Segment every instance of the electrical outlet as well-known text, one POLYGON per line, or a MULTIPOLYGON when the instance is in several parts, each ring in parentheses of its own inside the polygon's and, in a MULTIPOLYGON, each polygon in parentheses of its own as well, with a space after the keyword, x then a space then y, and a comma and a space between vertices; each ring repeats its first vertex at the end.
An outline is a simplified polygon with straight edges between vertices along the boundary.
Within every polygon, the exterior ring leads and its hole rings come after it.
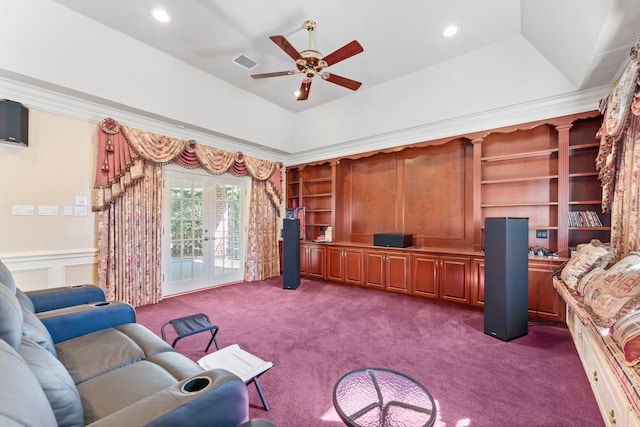
POLYGON ((536 230, 536 238, 544 238, 544 239, 548 238, 548 230, 536 230))

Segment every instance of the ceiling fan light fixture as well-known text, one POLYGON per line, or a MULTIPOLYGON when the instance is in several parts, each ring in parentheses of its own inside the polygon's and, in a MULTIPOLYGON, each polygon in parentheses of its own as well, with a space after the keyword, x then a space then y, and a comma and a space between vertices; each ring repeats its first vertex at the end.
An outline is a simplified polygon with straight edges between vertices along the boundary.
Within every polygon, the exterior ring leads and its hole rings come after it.
POLYGON ((443 30, 443 36, 447 38, 450 38, 454 36, 460 31, 460 27, 457 25, 453 24, 448 26, 443 30))

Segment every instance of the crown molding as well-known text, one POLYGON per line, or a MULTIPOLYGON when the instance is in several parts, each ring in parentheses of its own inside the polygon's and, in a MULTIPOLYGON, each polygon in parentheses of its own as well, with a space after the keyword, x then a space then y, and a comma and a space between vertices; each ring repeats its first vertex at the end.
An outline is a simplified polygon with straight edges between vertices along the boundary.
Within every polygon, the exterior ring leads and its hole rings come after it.
POLYGON ((355 154, 369 152, 459 135, 556 117, 598 109, 600 99, 608 94, 611 90, 611 86, 606 86, 593 89, 550 97, 530 102, 512 105, 477 113, 424 124, 418 126, 352 140, 320 148, 288 155, 285 164, 292 165, 342 157, 355 154))
POLYGON ((0 71, 0 97, 17 100, 28 107, 72 118, 96 123, 106 117, 112 117, 130 126, 160 134, 188 140, 195 140, 203 144, 230 151, 241 151, 246 155, 291 165, 341 157, 366 152, 380 150, 458 135, 598 109, 599 100, 610 92, 611 86, 570 93, 458 117, 364 137, 298 153, 289 153, 202 129, 194 129, 170 119, 140 111, 102 99, 84 94, 69 93, 69 90, 46 83, 0 71))
POLYGON ((274 149, 250 142, 187 125, 168 118, 135 109, 110 101, 85 94, 79 93, 44 82, 14 74, 10 72, 0 71, 0 97, 15 100, 31 108, 75 119, 96 123, 106 117, 112 117, 127 126, 181 139, 194 140, 199 143, 230 151, 241 151, 246 155, 273 161, 282 161, 282 157, 288 154, 283 151, 274 149))

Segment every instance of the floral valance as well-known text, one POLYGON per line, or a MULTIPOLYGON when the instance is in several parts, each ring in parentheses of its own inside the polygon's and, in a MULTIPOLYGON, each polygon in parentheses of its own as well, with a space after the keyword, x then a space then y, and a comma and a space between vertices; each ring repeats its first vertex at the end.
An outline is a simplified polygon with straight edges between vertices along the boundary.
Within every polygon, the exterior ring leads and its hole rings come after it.
POLYGON ((640 37, 630 52, 630 60, 612 92, 600 101, 600 110, 604 117, 599 134, 600 140, 600 147, 596 162, 596 166, 602 186, 602 208, 605 212, 610 210, 614 195, 616 175, 618 167, 620 143, 628 132, 636 130, 634 126, 630 126, 633 117, 640 117, 640 37))
POLYGON ((192 140, 182 140, 127 127, 120 124, 112 118, 105 118, 98 125, 98 145, 96 175, 93 198, 93 210, 98 211, 108 208, 111 203, 122 195, 132 184, 143 176, 146 163, 153 163, 162 165, 172 163, 188 168, 201 168, 212 174, 230 173, 236 176, 249 176, 254 179, 267 182, 267 188, 272 202, 279 212, 282 201, 282 163, 273 162, 244 155, 240 152, 233 152, 199 144, 192 140))

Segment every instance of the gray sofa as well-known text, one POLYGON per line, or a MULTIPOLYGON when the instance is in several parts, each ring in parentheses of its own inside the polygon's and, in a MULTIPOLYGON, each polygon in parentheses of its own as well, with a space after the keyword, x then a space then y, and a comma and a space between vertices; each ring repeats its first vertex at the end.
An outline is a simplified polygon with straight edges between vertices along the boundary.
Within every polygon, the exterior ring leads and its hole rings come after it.
POLYGON ((265 420, 249 421, 247 387, 241 379, 225 370, 204 370, 196 363, 174 351, 171 346, 140 324, 135 323, 135 310, 130 305, 120 302, 106 302, 102 291, 93 285, 25 293, 17 289, 10 271, 0 261, 0 425, 5 426, 182 426, 273 426, 265 420))

